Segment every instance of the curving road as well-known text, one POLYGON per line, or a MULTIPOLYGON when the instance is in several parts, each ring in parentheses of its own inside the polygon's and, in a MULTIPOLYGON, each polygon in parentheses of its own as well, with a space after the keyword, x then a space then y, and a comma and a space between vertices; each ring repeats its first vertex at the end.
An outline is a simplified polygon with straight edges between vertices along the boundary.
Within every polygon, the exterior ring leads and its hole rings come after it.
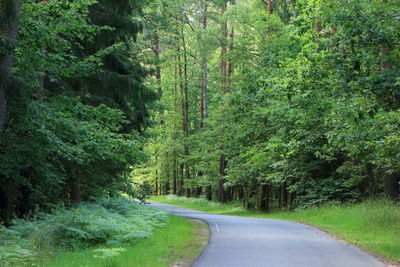
POLYGON ((360 249, 343 241, 334 239, 329 235, 312 227, 300 223, 278 220, 221 215, 202 212, 165 204, 151 202, 151 206, 159 208, 175 215, 204 220, 208 223, 211 234, 208 245, 192 265, 194 267, 382 267, 386 266, 371 255, 360 249))

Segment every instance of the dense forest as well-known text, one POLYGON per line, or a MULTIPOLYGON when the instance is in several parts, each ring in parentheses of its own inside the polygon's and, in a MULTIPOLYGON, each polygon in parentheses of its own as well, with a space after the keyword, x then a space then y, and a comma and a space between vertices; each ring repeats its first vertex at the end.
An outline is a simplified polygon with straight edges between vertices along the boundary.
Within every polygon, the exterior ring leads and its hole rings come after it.
POLYGON ((139 60, 134 44, 138 34, 142 28, 141 15, 142 1, 122 0, 118 1, 106 0, 97 1, 87 0, 60 1, 56 0, 28 0, 22 1, 2 0, 0 6, 0 64, 1 68, 0 85, 0 220, 7 223, 14 217, 23 217, 38 211, 48 211, 58 204, 69 206, 75 203, 97 197, 118 195, 122 192, 139 197, 141 193, 139 186, 132 187, 130 176, 133 166, 146 158, 142 148, 142 133, 148 124, 148 104, 157 99, 157 93, 143 84, 150 71, 139 60))
POLYGON ((144 33, 138 42, 148 48, 143 54, 156 71, 151 82, 162 96, 153 115, 154 127, 150 130, 145 149, 151 160, 135 170, 135 176, 150 184, 155 194, 174 194, 190 197, 205 195, 207 199, 225 203, 234 200, 242 200, 245 207, 267 211, 273 208, 294 208, 316 205, 329 201, 352 202, 370 198, 386 197, 394 200, 399 198, 400 86, 399 66, 400 40, 400 2, 396 0, 326 1, 260 0, 224 1, 213 0, 191 1, 159 1, 146 10, 144 33))
POLYGON ((222 203, 241 199, 247 208, 267 211, 274 207, 291 208, 314 205, 330 201, 358 201, 373 197, 399 199, 400 165, 400 0, 359 0, 335 1, 303 0, 200 0, 97 0, 0 0, 0 221, 8 225, 14 217, 25 217, 40 211, 50 211, 56 205, 70 206, 99 197, 117 196, 124 194, 141 199, 149 192, 194 197, 204 196, 222 203))

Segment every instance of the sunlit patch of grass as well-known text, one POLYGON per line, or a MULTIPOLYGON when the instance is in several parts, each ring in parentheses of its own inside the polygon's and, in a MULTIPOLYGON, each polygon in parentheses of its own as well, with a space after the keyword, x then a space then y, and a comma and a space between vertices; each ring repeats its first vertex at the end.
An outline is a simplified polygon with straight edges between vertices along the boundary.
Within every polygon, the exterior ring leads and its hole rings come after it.
POLYGON ((208 212, 231 215, 290 220, 311 224, 338 236, 371 252, 383 256, 387 259, 393 261, 400 261, 400 206, 387 200, 368 200, 362 203, 354 204, 327 204, 323 206, 304 209, 292 212, 288 211, 284 211, 268 213, 262 213, 243 209, 239 203, 231 204, 221 204, 214 202, 210 202, 202 198, 198 199, 172 196, 161 196, 157 197, 152 197, 151 200, 185 207, 208 212))

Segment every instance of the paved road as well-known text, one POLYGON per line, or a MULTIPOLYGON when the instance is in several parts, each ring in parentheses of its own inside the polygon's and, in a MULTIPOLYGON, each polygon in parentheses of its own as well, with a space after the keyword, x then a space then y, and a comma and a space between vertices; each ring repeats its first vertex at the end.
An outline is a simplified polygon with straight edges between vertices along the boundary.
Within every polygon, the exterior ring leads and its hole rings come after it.
POLYGON ((298 223, 286 221, 244 217, 221 215, 201 212, 170 205, 152 202, 151 206, 157 207, 175 215, 204 220, 208 223, 211 233, 209 244, 191 266, 196 267, 381 267, 386 266, 372 256, 360 249, 339 240, 335 240, 327 234, 312 227, 298 223))

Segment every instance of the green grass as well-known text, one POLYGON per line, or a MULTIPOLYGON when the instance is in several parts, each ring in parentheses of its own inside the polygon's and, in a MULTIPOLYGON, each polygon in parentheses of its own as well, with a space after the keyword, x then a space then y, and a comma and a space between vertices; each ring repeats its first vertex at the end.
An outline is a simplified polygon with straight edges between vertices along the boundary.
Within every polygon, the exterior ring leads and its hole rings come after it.
POLYGON ((172 196, 162 196, 160 197, 152 197, 151 200, 157 201, 203 211, 231 215, 268 218, 273 219, 279 219, 296 221, 314 225, 323 230, 325 230, 349 242, 357 245, 375 254, 382 256, 389 261, 400 262, 400 206, 385 200, 369 200, 362 203, 341 205, 335 204, 329 204, 324 206, 305 209, 293 212, 284 211, 269 213, 262 213, 254 211, 249 211, 242 208, 239 203, 233 204, 221 204, 200 199, 188 198, 172 196))
POLYGON ((129 245, 100 246, 95 248, 89 248, 74 252, 62 252, 51 259, 43 262, 40 266, 47 267, 73 267, 77 266, 82 267, 135 267, 139 266, 144 267, 169 266, 170 262, 181 261, 188 263, 198 256, 208 239, 208 234, 198 235, 201 229, 204 234, 204 228, 208 228, 205 223, 193 223, 193 221, 188 219, 174 216, 169 216, 169 221, 167 225, 155 231, 151 237, 137 241, 135 244, 129 245))

